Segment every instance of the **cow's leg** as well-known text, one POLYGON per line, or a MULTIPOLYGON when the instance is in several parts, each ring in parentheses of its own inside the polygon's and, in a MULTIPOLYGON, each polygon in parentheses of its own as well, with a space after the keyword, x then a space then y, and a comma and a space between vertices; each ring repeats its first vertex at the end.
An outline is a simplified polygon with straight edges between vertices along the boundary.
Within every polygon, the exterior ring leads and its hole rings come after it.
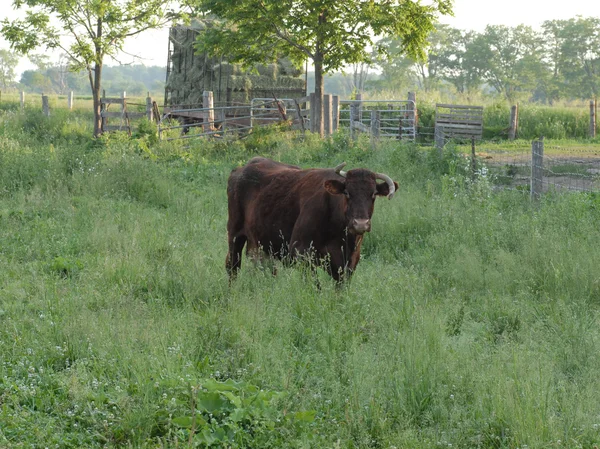
POLYGON ((245 235, 237 235, 239 236, 229 237, 229 250, 226 259, 226 268, 231 280, 233 279, 239 270, 241 266, 242 251, 247 239, 245 235))
POLYGON ((330 245, 327 246, 328 256, 326 262, 326 269, 331 276, 336 282, 336 287, 340 287, 351 278, 353 271, 353 267, 349 266, 349 262, 346 257, 342 246, 337 246, 340 244, 330 245))
POLYGON ((275 259, 270 251, 266 249, 266 248, 250 239, 249 238, 247 248, 246 246, 247 255, 253 263, 255 267, 259 267, 262 269, 269 269, 274 277, 277 273, 277 269, 275 265, 275 259))
POLYGON ((321 264, 321 260, 311 241, 310 244, 304 244, 297 240, 293 240, 292 236, 292 242, 289 247, 289 258, 291 261, 296 260, 300 261, 310 269, 310 274, 318 290, 322 289, 318 277, 317 266, 321 264))

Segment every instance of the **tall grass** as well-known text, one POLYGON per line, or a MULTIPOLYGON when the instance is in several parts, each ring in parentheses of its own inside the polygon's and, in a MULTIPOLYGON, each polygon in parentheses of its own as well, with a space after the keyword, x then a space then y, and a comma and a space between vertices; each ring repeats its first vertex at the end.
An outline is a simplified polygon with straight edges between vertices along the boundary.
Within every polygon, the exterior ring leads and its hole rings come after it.
MULTIPOLYGON (((589 107, 550 107, 526 104, 519 106, 518 138, 529 140, 536 139, 542 136, 549 139, 589 139, 589 107)), ((510 117, 510 106, 502 102, 488 105, 484 105, 483 122, 483 139, 505 140, 508 136, 508 132, 510 117)), ((418 107, 419 111, 419 128, 425 133, 432 130, 435 126, 435 104, 420 103, 418 107)))
POLYGON ((505 448, 594 447, 600 440, 599 359, 595 351, 599 337, 600 283, 597 279, 600 203, 594 195, 547 196, 536 206, 516 190, 495 192, 486 177, 472 181, 460 156, 448 151, 444 155, 389 141, 372 152, 366 139, 354 143, 341 133, 328 142, 292 134, 262 130, 241 141, 158 144, 147 133, 133 139, 117 134, 90 141, 87 125, 75 115, 50 117, 4 112, 0 122, 0 447, 292 447, 505 448), (302 267, 278 266, 278 276, 245 260, 238 279, 229 286, 224 267, 227 210, 225 188, 228 172, 257 153, 302 166, 332 166, 342 161, 387 173, 401 184, 396 198, 377 202, 372 231, 365 239, 363 257, 351 284, 341 290, 320 270, 321 290, 308 281, 302 267))

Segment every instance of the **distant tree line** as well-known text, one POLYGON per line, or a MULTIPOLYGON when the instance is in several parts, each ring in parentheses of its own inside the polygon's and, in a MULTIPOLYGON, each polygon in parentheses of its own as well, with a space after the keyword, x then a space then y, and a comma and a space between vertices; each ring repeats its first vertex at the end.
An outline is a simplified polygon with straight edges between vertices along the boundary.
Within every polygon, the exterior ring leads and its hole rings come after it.
MULTIPOLYGON (((387 38, 379 43, 389 57, 374 57, 373 65, 356 64, 339 73, 324 77, 327 92, 348 96, 361 91, 402 91, 413 89, 434 92, 453 92, 466 95, 482 93, 502 97, 509 101, 530 101, 548 104, 563 100, 586 99, 596 97, 600 89, 600 18, 575 17, 570 19, 545 21, 538 32, 525 24, 512 27, 499 25, 487 26, 483 32, 466 31, 439 24, 430 35, 426 57, 417 60, 404 56, 402 41, 387 38)), ((68 59, 64 57, 51 64, 46 56, 30 56, 37 69, 24 71, 16 84, 14 69, 19 61, 14 54, 6 50, 0 50, 0 88, 16 87, 33 92, 63 94, 71 90, 83 94, 90 92, 85 72, 71 72, 68 59)), ((105 66, 103 74, 103 88, 108 92, 127 91, 129 95, 142 95, 148 91, 158 93, 164 89, 165 67, 130 65, 126 66, 105 66)), ((314 86, 314 73, 308 72, 308 87, 314 86)))
MULTIPOLYGON (((34 93, 59 94, 66 94, 71 91, 85 95, 90 93, 89 80, 86 71, 73 72, 69 64, 69 60, 66 56, 62 56, 55 62, 51 62, 47 55, 30 55, 29 59, 37 68, 23 71, 18 82, 16 78, 15 69, 18 63, 18 56, 7 50, 0 50, 0 88, 6 89, 12 88, 34 93)), ((149 92, 157 94, 163 92, 166 72, 166 67, 137 65, 105 66, 103 70, 103 89, 113 94, 124 91, 130 96, 141 96, 149 92)))
POLYGON ((566 20, 553 20, 544 22, 539 32, 524 24, 513 27, 499 25, 487 26, 482 33, 460 30, 439 24, 430 37, 430 45, 426 59, 418 61, 402 57, 400 42, 388 38, 384 43, 390 58, 377 61, 381 74, 367 83, 366 89, 391 89, 400 86, 415 86, 426 91, 443 90, 451 86, 456 92, 465 94, 479 92, 500 95, 510 101, 532 101, 551 104, 559 100, 584 99, 596 97, 600 88, 600 19, 592 17, 578 17, 566 20))

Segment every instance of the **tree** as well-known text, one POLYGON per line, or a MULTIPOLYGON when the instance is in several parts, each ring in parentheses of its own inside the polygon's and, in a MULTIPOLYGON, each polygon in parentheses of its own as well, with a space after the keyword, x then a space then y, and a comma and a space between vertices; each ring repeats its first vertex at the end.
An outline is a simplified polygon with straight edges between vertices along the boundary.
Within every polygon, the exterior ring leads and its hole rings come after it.
POLYGON ((509 100, 513 101, 519 92, 530 92, 535 89, 541 78, 545 77, 547 72, 543 60, 543 41, 540 35, 527 26, 521 25, 514 27, 509 27, 501 25, 488 25, 483 33, 475 37, 469 48, 475 68, 480 71, 484 80, 490 84, 498 93, 502 94, 509 100))
POLYGON ((21 74, 20 83, 30 90, 37 93, 50 93, 52 89, 51 81, 39 70, 26 70, 21 74))
POLYGON ((315 67, 315 90, 317 98, 317 129, 323 135, 323 113, 324 74, 337 70, 348 64, 371 62, 371 51, 377 38, 386 35, 393 35, 400 39, 404 52, 415 57, 423 56, 427 35, 433 30, 438 14, 451 14, 451 0, 431 0, 426 6, 414 0, 296 0, 187 0, 198 12, 213 14, 224 21, 207 30, 199 36, 199 50, 213 55, 226 54, 231 62, 240 62, 250 66, 272 60, 284 55, 289 57, 298 65, 309 58, 315 67))
POLYGON ((11 85, 14 81, 16 74, 15 69, 18 64, 19 60, 18 56, 14 53, 4 49, 0 49, 0 84, 4 90, 11 85))
POLYGON ((36 66, 38 70, 43 72, 47 70, 47 69, 51 67, 50 57, 48 55, 44 54, 30 54, 29 53, 28 58, 32 64, 33 63, 36 66))
POLYGON ((378 80, 372 80, 369 85, 381 90, 389 90, 396 92, 403 90, 408 86, 412 86, 418 84, 414 61, 406 56, 398 39, 390 37, 386 37, 381 39, 378 43, 379 48, 384 49, 375 57, 375 65, 380 69, 381 74, 378 80))
POLYGON ((558 53, 558 68, 563 88, 575 98, 587 98, 598 95, 600 88, 600 18, 586 18, 578 17, 566 21, 554 22, 554 26, 558 29, 558 34, 560 49, 558 53))
POLYGON ((476 32, 468 32, 442 25, 440 25, 436 31, 439 35, 437 40, 439 43, 434 52, 430 52, 429 57, 436 66, 436 74, 442 79, 450 83, 456 88, 457 92, 463 93, 467 93, 479 88, 482 82, 482 73, 478 66, 476 55, 473 50, 472 45, 476 36, 476 32))
POLYGON ((1 32, 14 50, 26 55, 39 47, 50 49, 60 49, 67 54, 71 62, 72 71, 86 70, 93 97, 94 119, 94 136, 98 136, 101 131, 101 109, 100 100, 103 64, 106 56, 114 58, 122 48, 125 40, 146 30, 159 28, 180 16, 170 9, 172 0, 13 0, 13 6, 19 9, 28 8, 25 19, 13 21, 3 20, 1 32), (60 29, 56 27, 55 23, 60 24, 60 29))

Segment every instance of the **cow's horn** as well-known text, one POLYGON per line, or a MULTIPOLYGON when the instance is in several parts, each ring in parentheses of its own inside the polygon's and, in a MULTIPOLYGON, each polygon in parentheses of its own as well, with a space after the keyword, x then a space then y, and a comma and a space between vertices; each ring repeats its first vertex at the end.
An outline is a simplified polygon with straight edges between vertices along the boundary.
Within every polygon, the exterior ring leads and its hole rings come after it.
POLYGON ((395 186, 393 180, 388 176, 384 174, 380 173, 376 173, 375 175, 377 180, 378 179, 382 180, 386 182, 389 188, 389 192, 387 196, 391 200, 395 192, 395 186))
POLYGON ((345 167, 346 163, 344 162, 342 162, 334 168, 335 173, 336 173, 344 177, 346 177, 346 173, 347 172, 340 170, 345 167))

